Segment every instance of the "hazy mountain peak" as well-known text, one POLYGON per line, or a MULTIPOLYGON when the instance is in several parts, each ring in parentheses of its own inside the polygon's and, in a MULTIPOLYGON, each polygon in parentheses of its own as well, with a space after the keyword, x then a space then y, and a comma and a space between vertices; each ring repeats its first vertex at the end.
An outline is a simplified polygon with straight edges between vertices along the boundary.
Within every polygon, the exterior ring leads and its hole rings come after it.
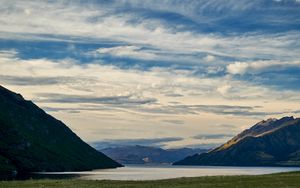
POLYGON ((205 152, 208 150, 198 148, 198 149, 185 148, 169 149, 165 149, 157 147, 137 145, 134 145, 130 146, 122 146, 106 148, 99 150, 113 159, 123 164, 169 164, 181 159, 187 156, 192 155, 199 153, 205 152))

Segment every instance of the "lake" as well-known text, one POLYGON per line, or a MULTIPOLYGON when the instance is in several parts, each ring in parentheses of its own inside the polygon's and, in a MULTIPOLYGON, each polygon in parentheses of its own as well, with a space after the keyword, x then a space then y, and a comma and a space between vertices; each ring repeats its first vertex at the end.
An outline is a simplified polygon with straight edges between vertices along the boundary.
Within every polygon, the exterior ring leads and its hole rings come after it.
POLYGON ((62 172, 40 173, 35 174, 35 178, 72 178, 88 180, 154 180, 175 178, 184 177, 214 176, 242 175, 254 175, 269 174, 274 173, 296 171, 300 171, 300 168, 296 167, 233 167, 199 166, 175 166, 167 165, 157 166, 135 165, 129 165, 123 168, 111 169, 105 169, 89 171, 81 172, 62 172))

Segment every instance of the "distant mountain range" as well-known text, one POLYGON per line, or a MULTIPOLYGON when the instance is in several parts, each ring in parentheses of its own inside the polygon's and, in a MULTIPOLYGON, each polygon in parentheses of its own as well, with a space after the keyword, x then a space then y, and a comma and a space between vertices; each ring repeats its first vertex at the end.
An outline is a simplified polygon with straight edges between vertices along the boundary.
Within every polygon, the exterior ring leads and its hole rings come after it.
POLYGON ((262 121, 258 123, 249 129, 246 130, 236 136, 221 146, 209 152, 201 154, 195 154, 173 164, 176 165, 202 165, 225 166, 300 166, 300 118, 284 117, 278 120, 276 119, 270 119, 262 121))
POLYGON ((155 147, 143 146, 135 145, 137 146, 127 146, 111 147, 100 150, 102 152, 113 159, 123 164, 170 164, 174 162, 184 158, 190 155, 195 155, 193 154, 205 152, 208 150, 206 149, 193 149, 189 148, 169 149, 164 149, 155 147))
POLYGON ((10 175, 17 172, 22 173, 42 171, 78 171, 102 168, 109 168, 120 167, 121 165, 93 148, 84 142, 75 134, 62 122, 49 115, 33 103, 24 99, 21 95, 10 91, 0 85, 0 176, 10 175))

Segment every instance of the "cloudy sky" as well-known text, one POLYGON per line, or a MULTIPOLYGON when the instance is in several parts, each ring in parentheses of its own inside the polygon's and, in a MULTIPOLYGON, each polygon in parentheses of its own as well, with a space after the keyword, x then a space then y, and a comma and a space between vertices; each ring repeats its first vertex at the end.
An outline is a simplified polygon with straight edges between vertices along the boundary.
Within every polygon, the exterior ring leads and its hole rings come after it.
POLYGON ((24 1, 0 0, 0 84, 23 95, 27 99, 33 101, 50 114, 63 121, 75 132, 86 141, 90 143, 115 144, 137 144, 162 146, 167 148, 184 146, 197 147, 210 147, 226 141, 233 135, 263 119, 286 116, 299 116, 300 112, 300 0, 147 0, 59 1, 24 1))

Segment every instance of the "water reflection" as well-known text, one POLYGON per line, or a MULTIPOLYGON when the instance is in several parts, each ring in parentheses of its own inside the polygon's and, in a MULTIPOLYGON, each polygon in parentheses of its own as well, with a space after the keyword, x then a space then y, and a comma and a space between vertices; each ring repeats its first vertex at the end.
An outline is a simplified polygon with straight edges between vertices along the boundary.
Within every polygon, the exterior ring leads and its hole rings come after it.
POLYGON ((72 172, 42 173, 34 174, 32 178, 36 176, 47 178, 59 178, 63 177, 68 178, 73 178, 89 180, 153 180, 174 178, 185 177, 210 176, 229 175, 255 175, 276 173, 283 172, 296 171, 300 171, 300 168, 286 167, 231 167, 199 166, 147 166, 142 165, 136 166, 131 165, 122 168, 112 169, 104 169, 91 171, 81 172, 72 172))

